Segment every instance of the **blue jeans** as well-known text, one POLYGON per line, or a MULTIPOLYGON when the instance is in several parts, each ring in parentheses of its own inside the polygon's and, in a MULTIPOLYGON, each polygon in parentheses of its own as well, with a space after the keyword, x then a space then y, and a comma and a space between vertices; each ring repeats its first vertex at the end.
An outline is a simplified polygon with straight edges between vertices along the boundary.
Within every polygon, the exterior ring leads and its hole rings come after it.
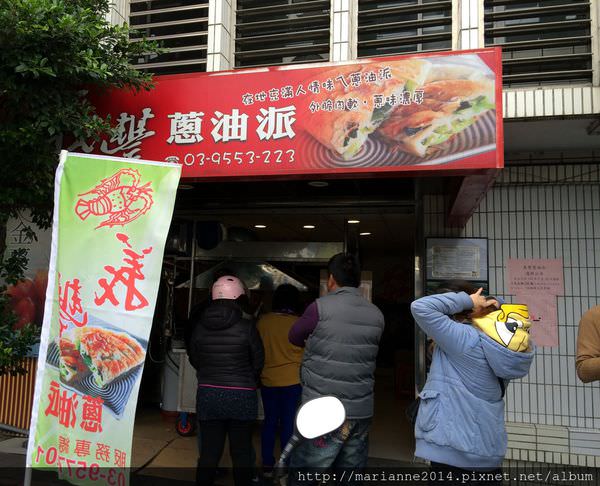
POLYGON ((262 458, 263 466, 273 467, 275 463, 274 452, 277 429, 279 427, 280 448, 283 450, 293 433, 295 416, 301 396, 302 390, 301 385, 297 384, 295 385, 280 387, 261 387, 261 393, 264 410, 264 420, 261 439, 262 451, 262 458))
POLYGON ((312 482, 307 480, 301 474, 312 471, 321 472, 327 469, 351 469, 355 471, 365 467, 368 459, 368 435, 371 423, 370 419, 347 419, 342 426, 333 432, 311 440, 304 440, 293 452, 291 458, 288 485, 301 485, 306 486, 312 482))

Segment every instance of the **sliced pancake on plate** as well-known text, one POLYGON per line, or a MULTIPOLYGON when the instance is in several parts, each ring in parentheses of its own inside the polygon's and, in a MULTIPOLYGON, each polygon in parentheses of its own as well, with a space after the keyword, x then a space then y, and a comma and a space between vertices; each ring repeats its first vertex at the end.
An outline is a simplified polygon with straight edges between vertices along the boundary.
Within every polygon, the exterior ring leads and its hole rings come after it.
POLYGON ((96 327, 84 327, 81 332, 79 342, 79 351, 85 363, 92 373, 96 384, 100 387, 104 387, 122 375, 143 363, 145 356, 144 350, 138 342, 127 334, 96 327))
POLYGON ((334 151, 345 159, 349 159, 356 155, 369 137, 390 114, 393 108, 386 100, 393 95, 399 98, 404 90, 412 92, 423 84, 431 67, 429 61, 421 59, 410 59, 405 60, 345 66, 320 74, 319 79, 320 84, 327 79, 335 80, 341 76, 347 79, 351 74, 359 73, 361 81, 360 86, 343 86, 339 81, 335 81, 335 89, 330 92, 322 89, 319 94, 308 96, 308 101, 315 103, 319 106, 328 99, 335 101, 354 99, 358 100, 358 104, 352 109, 326 111, 320 110, 308 115, 304 129, 326 147, 334 151), (389 79, 382 79, 369 83, 365 82, 367 73, 380 73, 380 70, 389 72, 389 79), (384 101, 383 105, 378 107, 374 100, 375 95, 381 96, 384 101))
POLYGON ((65 333, 58 339, 59 359, 59 368, 61 381, 68 384, 73 381, 78 380, 89 374, 89 370, 84 361, 79 351, 79 340, 80 328, 75 328, 65 333))
POLYGON ((378 130, 378 134, 401 151, 424 157, 440 147, 445 142, 456 136, 476 121, 484 113, 495 108, 494 83, 490 78, 480 77, 476 79, 456 79, 435 81, 427 84, 422 88, 424 93, 422 103, 403 106, 396 108, 378 130))

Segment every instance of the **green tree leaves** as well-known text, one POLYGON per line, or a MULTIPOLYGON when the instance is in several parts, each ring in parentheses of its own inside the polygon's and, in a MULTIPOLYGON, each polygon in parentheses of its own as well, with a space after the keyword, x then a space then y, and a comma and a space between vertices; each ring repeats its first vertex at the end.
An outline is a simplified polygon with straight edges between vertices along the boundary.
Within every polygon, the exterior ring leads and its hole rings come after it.
POLYGON ((110 132, 109 123, 97 115, 88 98, 89 91, 125 87, 141 90, 151 88, 151 75, 131 68, 130 61, 146 53, 159 51, 156 44, 148 41, 129 42, 129 26, 114 26, 109 24, 105 17, 110 8, 110 1, 58 0, 0 0, 0 127, 0 157, 3 169, 0 173, 0 223, 24 209, 30 209, 42 227, 49 227, 52 204, 52 176, 58 160, 57 156, 62 140, 73 138, 98 138, 100 134, 110 132))
MULTIPOLYGON (((4 227, 9 217, 18 217, 21 210, 30 210, 34 223, 44 229, 51 225, 54 174, 63 140, 99 138, 101 134, 111 134, 110 121, 98 115, 88 96, 90 91, 127 87, 139 90, 152 88, 151 75, 132 68, 129 61, 145 54, 160 52, 156 43, 144 40, 129 43, 129 26, 112 26, 106 19, 111 7, 111 0, 0 0, 0 162, 0 227, 4 227)), ((7 304, 7 298, 0 287, 0 374, 12 369, 11 359, 20 358, 35 339, 36 332, 30 332, 28 326, 19 331, 13 331, 14 318, 7 304)), ((0 241, 0 274, 6 273, 10 260, 4 261, 4 241, 0 241)))

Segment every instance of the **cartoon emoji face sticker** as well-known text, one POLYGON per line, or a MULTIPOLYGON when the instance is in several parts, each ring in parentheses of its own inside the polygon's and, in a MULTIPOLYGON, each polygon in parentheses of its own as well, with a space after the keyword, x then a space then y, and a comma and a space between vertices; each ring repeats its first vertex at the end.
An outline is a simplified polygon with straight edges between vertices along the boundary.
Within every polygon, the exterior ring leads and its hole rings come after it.
POLYGON ((527 305, 519 304, 502 304, 499 310, 490 313, 484 316, 473 319, 473 325, 486 334, 495 341, 513 351, 519 352, 528 350, 529 344, 529 333, 531 325, 530 317, 527 305))

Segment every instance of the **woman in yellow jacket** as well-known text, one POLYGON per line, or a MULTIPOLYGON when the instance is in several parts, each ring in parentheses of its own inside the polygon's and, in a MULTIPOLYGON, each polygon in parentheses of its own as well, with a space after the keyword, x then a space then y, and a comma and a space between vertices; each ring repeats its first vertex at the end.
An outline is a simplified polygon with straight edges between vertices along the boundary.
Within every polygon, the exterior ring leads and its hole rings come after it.
POLYGON ((261 392, 265 415, 262 433, 262 456, 263 470, 267 473, 272 469, 275 463, 274 452, 276 434, 279 427, 280 447, 284 448, 293 433, 295 414, 301 397, 300 368, 303 353, 303 349, 290 343, 288 339, 288 332, 298 318, 298 310, 299 292, 297 288, 288 284, 282 284, 274 292, 273 299, 272 312, 262 316, 257 325, 265 350, 265 363, 261 376, 262 387, 261 392))

